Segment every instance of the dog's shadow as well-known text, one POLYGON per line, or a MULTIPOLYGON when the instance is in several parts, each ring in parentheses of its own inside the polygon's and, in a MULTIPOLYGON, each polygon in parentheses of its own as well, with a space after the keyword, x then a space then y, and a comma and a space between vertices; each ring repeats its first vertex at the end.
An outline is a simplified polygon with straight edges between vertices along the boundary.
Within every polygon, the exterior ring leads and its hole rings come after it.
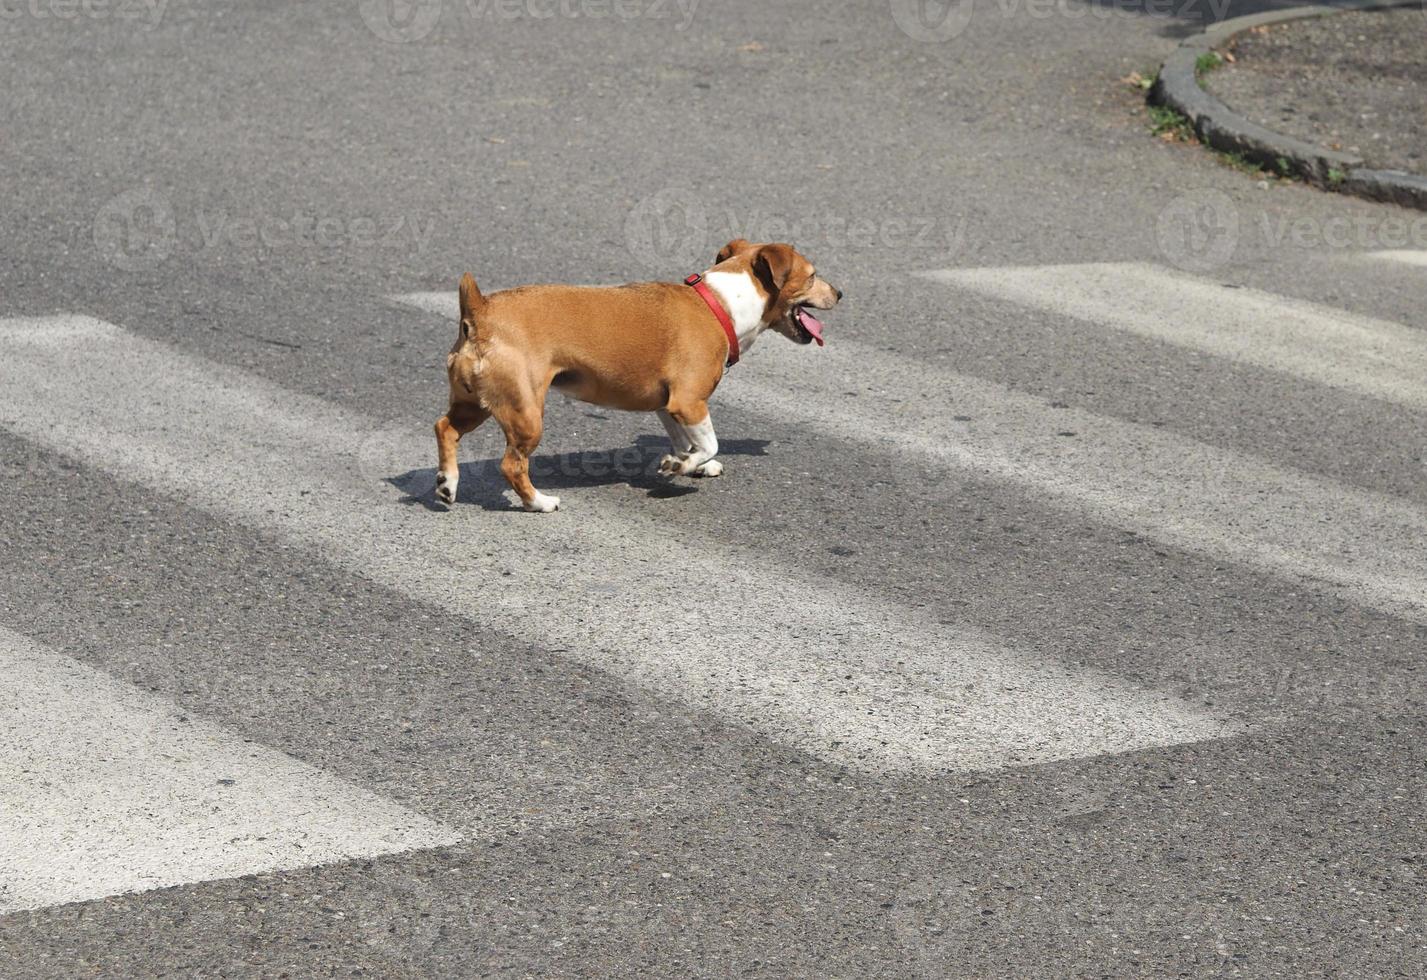
MULTIPOLYGON (((637 437, 635 445, 613 450, 537 455, 530 459, 530 477, 537 489, 545 492, 625 484, 657 499, 680 497, 696 492, 698 481, 687 478, 669 479, 657 475, 658 462, 669 450, 668 440, 651 434, 637 437)), ((500 457, 462 463, 456 504, 475 504, 487 510, 509 510, 513 507, 507 483, 499 468, 500 457)), ((385 478, 385 482, 404 492, 400 502, 438 512, 447 508, 434 497, 436 468, 421 468, 385 478)), ((719 456, 765 456, 769 440, 738 439, 719 442, 719 456)))

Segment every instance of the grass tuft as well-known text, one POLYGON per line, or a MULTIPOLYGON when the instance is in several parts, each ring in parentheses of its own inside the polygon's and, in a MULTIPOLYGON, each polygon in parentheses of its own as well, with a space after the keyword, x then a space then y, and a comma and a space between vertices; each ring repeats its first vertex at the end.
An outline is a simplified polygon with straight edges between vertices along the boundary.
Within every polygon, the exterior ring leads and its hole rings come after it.
POLYGON ((1194 140, 1194 133, 1189 120, 1177 111, 1167 106, 1152 105, 1148 107, 1152 133, 1167 141, 1175 141, 1190 142, 1194 140))
POLYGON ((1224 63, 1224 58, 1216 52, 1207 51, 1202 53, 1197 57, 1195 62, 1196 76, 1200 78, 1218 68, 1224 63))
POLYGON ((1219 152, 1218 156, 1229 166, 1244 173, 1251 175, 1257 175, 1261 173, 1261 169, 1259 165, 1249 159, 1241 152, 1235 151, 1231 152, 1219 152))

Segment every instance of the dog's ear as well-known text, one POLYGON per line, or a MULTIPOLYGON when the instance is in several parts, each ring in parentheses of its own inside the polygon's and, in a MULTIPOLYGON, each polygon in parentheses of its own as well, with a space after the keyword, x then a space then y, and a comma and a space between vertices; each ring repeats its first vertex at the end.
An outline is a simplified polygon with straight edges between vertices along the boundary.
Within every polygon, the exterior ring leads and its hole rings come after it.
POLYGON ((472 275, 468 272, 462 275, 459 285, 459 301, 461 332, 461 337, 471 337, 475 331, 478 314, 484 309, 485 301, 472 275))
POLYGON ((778 243, 759 246, 753 262, 754 272, 772 294, 776 294, 782 290, 793 270, 795 253, 791 246, 778 243))
POLYGON ((721 263, 739 253, 753 248, 753 245, 747 239, 739 238, 731 241, 718 252, 716 257, 715 264, 721 263))

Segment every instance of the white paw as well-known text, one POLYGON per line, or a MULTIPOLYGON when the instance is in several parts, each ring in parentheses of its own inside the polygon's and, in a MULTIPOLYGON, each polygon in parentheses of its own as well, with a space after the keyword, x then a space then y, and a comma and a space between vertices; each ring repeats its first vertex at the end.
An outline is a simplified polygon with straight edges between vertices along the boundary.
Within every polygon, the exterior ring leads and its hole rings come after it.
POLYGON ((697 477, 714 478, 721 476, 723 472, 723 464, 717 460, 711 460, 701 465, 694 470, 693 475, 697 477))
POLYGON ((680 475, 686 472, 685 468, 686 462, 683 457, 670 454, 663 457, 660 461, 657 473, 666 477, 680 475))
POLYGON ((553 512, 558 510, 560 502, 559 497, 546 495, 537 491, 535 495, 530 502, 524 504, 525 509, 532 512, 547 513, 553 512))
POLYGON ((455 504, 459 479, 457 474, 438 473, 436 480, 436 496, 442 502, 448 505, 455 504))

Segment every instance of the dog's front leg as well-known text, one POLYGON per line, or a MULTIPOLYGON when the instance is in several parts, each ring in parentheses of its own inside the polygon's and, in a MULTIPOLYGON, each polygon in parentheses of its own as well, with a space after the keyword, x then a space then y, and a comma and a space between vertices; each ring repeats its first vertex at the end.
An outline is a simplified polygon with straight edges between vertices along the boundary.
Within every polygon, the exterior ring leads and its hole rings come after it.
POLYGON ((437 498, 448 505, 455 503, 459 479, 457 447, 462 436, 476 428, 489 416, 481 406, 453 402, 447 414, 436 421, 435 430, 438 446, 438 463, 436 483, 437 498))
POLYGON ((693 410, 683 411, 676 409, 657 412, 670 437, 675 453, 666 456, 660 461, 659 472, 662 476, 689 475, 704 477, 719 477, 723 470, 722 463, 713 459, 718 451, 718 443, 706 403, 699 403, 693 410), (691 417, 702 417, 698 422, 689 422, 691 417))
POLYGON ((693 450, 692 439, 684 429, 666 410, 661 409, 656 412, 670 439, 674 456, 687 457, 693 450))

